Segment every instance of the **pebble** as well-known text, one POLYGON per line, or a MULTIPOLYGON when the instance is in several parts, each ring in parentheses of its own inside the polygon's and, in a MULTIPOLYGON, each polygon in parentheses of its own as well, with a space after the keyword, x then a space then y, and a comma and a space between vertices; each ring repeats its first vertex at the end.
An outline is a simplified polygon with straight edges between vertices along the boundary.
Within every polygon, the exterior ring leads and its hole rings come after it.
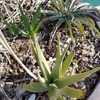
POLYGON ((36 96, 36 94, 32 94, 28 99, 29 100, 35 100, 36 96))

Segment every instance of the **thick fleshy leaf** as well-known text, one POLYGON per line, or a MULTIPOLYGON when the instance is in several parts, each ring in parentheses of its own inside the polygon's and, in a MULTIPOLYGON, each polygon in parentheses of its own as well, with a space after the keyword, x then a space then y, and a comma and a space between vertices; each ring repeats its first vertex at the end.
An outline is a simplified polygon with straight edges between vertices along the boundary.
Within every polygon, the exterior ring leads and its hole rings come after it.
POLYGON ((45 70, 41 61, 39 57, 39 55, 37 50, 36 43, 35 45, 31 39, 32 47, 33 54, 38 62, 39 65, 44 78, 47 79, 47 76, 45 70))
POLYGON ((81 33, 84 33, 84 27, 80 21, 79 22, 79 28, 81 33))
POLYGON ((55 84, 50 84, 48 88, 48 95, 50 100, 57 100, 57 99, 59 95, 59 91, 55 84))
POLYGON ((88 3, 82 3, 80 4, 76 6, 75 5, 75 10, 74 11, 84 7, 88 8, 90 4, 88 3))
POLYGON ((35 38, 35 46, 32 48, 36 48, 34 49, 36 53, 36 56, 38 57, 36 57, 39 63, 41 70, 43 74, 46 79, 49 79, 49 74, 51 73, 50 69, 46 60, 40 47, 37 40, 35 38))
POLYGON ((75 40, 73 35, 71 22, 70 20, 68 26, 70 36, 73 41, 75 40))
POLYGON ((97 36, 100 37, 100 33, 98 29, 97 28, 96 26, 95 28, 95 23, 93 19, 89 18, 88 17, 89 25, 93 30, 94 28, 94 32, 95 31, 97 36))
POLYGON ((48 21, 53 22, 53 21, 57 21, 61 16, 60 17, 57 13, 56 15, 54 14, 52 15, 51 15, 43 20, 44 22, 48 21))
POLYGON ((62 96, 60 96, 56 99, 59 100, 64 100, 64 97, 62 96))
POLYGON ((65 0, 65 7, 67 8, 67 12, 69 10, 71 2, 71 0, 65 0))
POLYGON ((24 85, 23 88, 24 89, 28 91, 35 92, 44 92, 48 90, 46 84, 45 83, 37 82, 32 82, 34 83, 26 84, 24 85))
POLYGON ((77 20, 73 23, 79 28, 81 34, 85 33, 84 32, 84 27, 82 22, 78 19, 75 19, 77 20))
POLYGON ((96 72, 100 70, 100 67, 97 67, 89 71, 82 73, 71 76, 66 76, 62 79, 56 80, 56 82, 55 82, 59 88, 62 88, 66 86, 66 85, 70 85, 76 82, 78 82, 82 80, 83 80, 91 75, 96 72))
POLYGON ((73 7, 74 7, 76 0, 71 0, 70 9, 73 7))
POLYGON ((52 73, 52 77, 57 78, 59 78, 61 65, 62 61, 61 51, 60 44, 59 35, 58 37, 58 41, 56 42, 58 42, 56 54, 56 60, 55 65, 53 69, 51 75, 52 73))
MULTIPOLYGON (((43 76, 46 80, 49 79, 49 74, 51 73, 50 70, 50 69, 47 63, 45 57, 44 59, 44 55, 43 55, 39 45, 36 39, 36 36, 33 43, 33 40, 30 40, 32 47, 33 54, 35 57, 35 58, 38 62, 40 68, 43 76), (44 61, 44 62, 43 63, 43 61, 44 61)), ((34 34, 34 36, 35 36, 35 35, 34 34)))
POLYGON ((40 26, 42 23, 42 15, 43 15, 40 10, 41 6, 39 7, 38 8, 32 17, 31 26, 30 25, 31 31, 31 35, 34 36, 34 34, 38 33, 40 26))
POLYGON ((62 88, 60 91, 61 94, 65 96, 69 96, 74 98, 81 99, 85 96, 85 94, 82 90, 69 87, 65 86, 67 87, 62 88))
POLYGON ((74 53, 70 53, 65 59, 63 63, 62 64, 62 76, 64 76, 66 72, 67 69, 69 68, 72 61, 74 57, 74 53))

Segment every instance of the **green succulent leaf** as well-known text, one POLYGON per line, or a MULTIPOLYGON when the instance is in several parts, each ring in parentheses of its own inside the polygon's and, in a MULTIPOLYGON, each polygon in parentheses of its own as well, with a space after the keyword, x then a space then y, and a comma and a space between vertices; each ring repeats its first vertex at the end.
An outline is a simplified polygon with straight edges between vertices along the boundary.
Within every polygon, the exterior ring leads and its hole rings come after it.
POLYGON ((41 6, 39 7, 38 8, 32 17, 31 26, 30 25, 31 31, 31 35, 34 36, 34 34, 38 33, 40 27, 42 23, 42 18, 43 14, 41 12, 41 6))
POLYGON ((84 27, 80 21, 79 22, 79 28, 81 33, 84 33, 84 27))
POLYGON ((59 91, 56 85, 54 84, 50 84, 48 88, 48 95, 50 100, 57 100, 57 99, 59 95, 59 91))
POLYGON ((64 97, 62 96, 60 96, 56 99, 59 100, 64 100, 64 97))
POLYGON ((65 74, 67 69, 70 67, 70 63, 71 64, 74 57, 74 53, 70 53, 65 59, 63 63, 62 64, 62 76, 64 77, 65 74))
POLYGON ((57 81, 55 82, 58 87, 61 88, 65 87, 66 85, 69 86, 67 85, 72 85, 72 84, 83 80, 91 75, 96 72, 100 70, 100 67, 97 67, 89 71, 82 73, 71 76, 66 76, 62 79, 55 80, 57 81))
POLYGON ((33 45, 33 52, 37 53, 35 55, 40 66, 40 68, 42 72, 42 73, 46 80, 50 79, 49 78, 49 76, 51 72, 48 64, 46 60, 40 47, 36 38, 34 39, 35 41, 35 45, 33 45))
POLYGON ((89 21, 90 26, 94 28, 95 27, 95 23, 93 19, 92 18, 88 18, 87 16, 87 20, 89 21))
POLYGON ((100 33, 98 29, 96 28, 95 23, 93 20, 94 19, 88 18, 89 24, 89 25, 93 30, 94 28, 94 32, 95 31, 97 36, 100 37, 100 33))
POLYGON ((74 57, 74 53, 70 53, 66 58, 66 47, 63 54, 61 53, 60 42, 59 35, 58 37, 58 43, 57 48, 56 59, 55 66, 52 72, 52 77, 57 78, 64 77, 65 74, 67 69, 68 69, 74 57), (63 62, 63 60, 64 60, 64 61, 63 62))
POLYGON ((46 90, 48 89, 45 83, 37 82, 32 82, 34 83, 26 84, 24 85, 23 88, 24 89, 28 91, 35 92, 39 92, 37 93, 42 92, 48 91, 46 90))
POLYGON ((19 4, 20 16, 21 21, 20 22, 24 29, 24 30, 29 37, 31 36, 33 38, 35 33, 36 34, 37 34, 39 30, 42 23, 42 15, 43 15, 40 10, 41 8, 41 4, 38 8, 38 10, 37 8, 32 17, 32 18, 31 22, 30 19, 27 15, 23 10, 20 4, 18 3, 19 4))
POLYGON ((62 60, 61 51, 60 44, 59 35, 58 37, 58 42, 57 40, 58 44, 57 46, 56 49, 57 47, 56 54, 56 60, 55 65, 52 71, 51 76, 54 78, 59 78, 60 76, 60 72, 62 60))
POLYGON ((81 99, 85 96, 85 94, 82 90, 69 87, 65 86, 67 87, 62 88, 60 91, 61 94, 65 96, 69 96, 74 98, 81 99))
POLYGON ((74 41, 74 35, 73 37, 72 27, 70 23, 68 26, 69 27, 69 31, 71 39, 74 41))
POLYGON ((80 34, 81 32, 83 35, 84 31, 84 27, 82 22, 78 19, 78 21, 77 19, 74 23, 78 28, 80 30, 80 34))
MULTIPOLYGON (((46 9, 46 12, 43 12, 47 15, 47 19, 49 19, 46 21, 50 20, 50 22, 55 22, 53 23, 57 22, 56 23, 61 19, 63 19, 63 24, 62 22, 60 27, 62 27, 62 23, 63 25, 64 23, 68 25, 69 27, 71 23, 73 25, 74 22, 75 24, 75 20, 78 19, 78 21, 81 22, 81 20, 83 20, 82 22, 83 23, 79 23, 78 28, 80 25, 80 32, 84 33, 82 32, 84 32, 84 27, 83 29, 82 24, 89 25, 89 28, 90 26, 91 28, 91 29, 96 31, 98 37, 99 35, 100 37, 100 32, 98 30, 95 25, 95 21, 93 20, 94 21, 89 21, 88 18, 92 20, 91 15, 88 13, 92 13, 90 12, 94 10, 93 9, 89 9, 87 10, 83 8, 89 8, 89 4, 85 3, 78 3, 77 0, 64 0, 66 1, 62 0, 55 0, 57 1, 53 0, 50 0, 51 3, 50 3, 48 7, 50 9, 46 9), (90 25, 88 24, 92 24, 90 25)), ((73 27, 69 28, 71 38, 74 39, 73 32, 72 33, 72 28, 73 27)), ((97 12, 95 11, 94 11, 95 13, 97 12)))

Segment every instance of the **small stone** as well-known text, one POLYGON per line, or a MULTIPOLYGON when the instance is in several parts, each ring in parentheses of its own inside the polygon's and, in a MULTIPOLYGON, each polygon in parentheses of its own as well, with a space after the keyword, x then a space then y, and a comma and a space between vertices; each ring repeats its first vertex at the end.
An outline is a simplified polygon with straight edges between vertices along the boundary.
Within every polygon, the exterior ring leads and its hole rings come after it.
POLYGON ((87 57, 83 57, 82 59, 83 61, 88 62, 89 59, 87 57))
POLYGON ((36 96, 36 94, 32 94, 29 98, 28 100, 35 100, 36 96))
POLYGON ((87 55, 88 53, 88 51, 83 49, 82 52, 83 55, 87 55))

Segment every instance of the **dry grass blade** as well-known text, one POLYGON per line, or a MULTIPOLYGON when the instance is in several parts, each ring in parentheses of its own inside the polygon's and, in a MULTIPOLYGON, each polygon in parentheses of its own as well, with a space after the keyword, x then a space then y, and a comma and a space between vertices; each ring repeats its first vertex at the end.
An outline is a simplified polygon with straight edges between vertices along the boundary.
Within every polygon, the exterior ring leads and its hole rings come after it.
POLYGON ((27 68, 17 56, 7 42, 7 41, 3 34, 1 30, 0 31, 0 41, 2 44, 8 51, 13 57, 20 65, 29 75, 35 79, 37 79, 37 77, 27 68))

